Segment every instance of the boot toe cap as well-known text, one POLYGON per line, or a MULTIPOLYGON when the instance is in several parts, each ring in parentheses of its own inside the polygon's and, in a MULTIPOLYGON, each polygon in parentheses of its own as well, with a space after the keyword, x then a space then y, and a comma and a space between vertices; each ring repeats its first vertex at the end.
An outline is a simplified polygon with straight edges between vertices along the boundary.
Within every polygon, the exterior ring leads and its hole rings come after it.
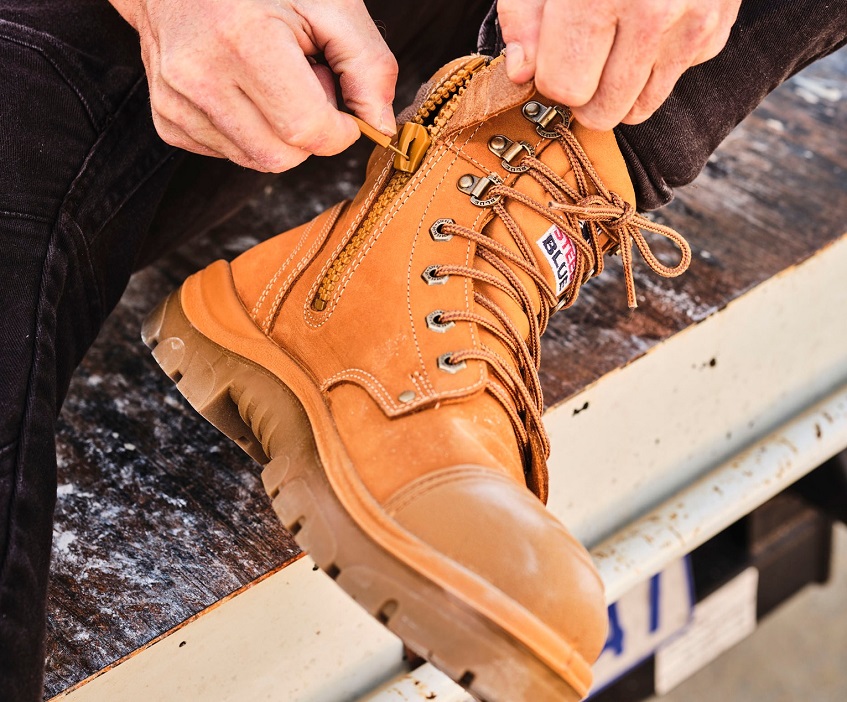
POLYGON ((475 466, 461 466, 448 469, 423 477, 405 488, 386 504, 386 509, 401 526, 451 560, 480 577, 522 606, 565 640, 590 663, 596 659, 605 642, 607 623, 603 586, 586 550, 527 489, 495 471, 475 466))

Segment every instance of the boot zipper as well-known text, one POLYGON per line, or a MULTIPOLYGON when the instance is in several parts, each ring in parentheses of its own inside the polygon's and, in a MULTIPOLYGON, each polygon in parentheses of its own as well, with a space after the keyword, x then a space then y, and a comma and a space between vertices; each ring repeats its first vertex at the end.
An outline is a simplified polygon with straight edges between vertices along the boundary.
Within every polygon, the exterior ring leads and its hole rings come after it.
POLYGON ((312 303, 312 310, 322 311, 326 308, 337 283, 351 261, 364 243, 383 214, 419 167, 433 139, 437 138, 455 111, 459 98, 464 92, 474 72, 487 63, 487 57, 479 57, 470 61, 435 88, 410 122, 405 123, 398 137, 397 147, 404 155, 396 154, 394 160, 394 173, 374 202, 354 234, 330 265, 323 277, 312 303))

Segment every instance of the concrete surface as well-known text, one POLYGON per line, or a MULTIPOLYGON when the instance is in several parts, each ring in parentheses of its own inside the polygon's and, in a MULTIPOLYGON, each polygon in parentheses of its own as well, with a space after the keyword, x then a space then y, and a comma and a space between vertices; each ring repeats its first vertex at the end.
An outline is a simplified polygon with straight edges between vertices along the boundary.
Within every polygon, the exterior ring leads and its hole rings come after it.
POLYGON ((842 702, 847 699, 847 561, 847 528, 838 526, 835 536, 832 580, 826 586, 809 586, 762 621, 755 633, 663 697, 651 698, 665 702, 759 702, 842 702))

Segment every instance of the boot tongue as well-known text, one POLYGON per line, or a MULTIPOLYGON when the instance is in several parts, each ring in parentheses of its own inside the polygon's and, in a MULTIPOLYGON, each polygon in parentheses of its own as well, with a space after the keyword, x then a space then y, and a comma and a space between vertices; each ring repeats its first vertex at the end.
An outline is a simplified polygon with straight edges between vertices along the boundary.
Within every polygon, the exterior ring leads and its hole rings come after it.
POLYGON ((526 102, 536 92, 532 82, 520 85, 513 83, 508 77, 506 70, 505 57, 501 55, 495 58, 483 69, 474 74, 444 130, 445 137, 466 128, 492 119, 503 112, 526 102))

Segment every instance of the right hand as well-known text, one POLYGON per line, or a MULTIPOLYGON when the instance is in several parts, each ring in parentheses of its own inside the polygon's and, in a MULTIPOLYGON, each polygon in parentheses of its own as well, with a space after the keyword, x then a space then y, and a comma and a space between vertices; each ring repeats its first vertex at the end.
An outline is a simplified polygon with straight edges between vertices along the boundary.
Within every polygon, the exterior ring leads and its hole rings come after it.
POLYGON ((506 65, 509 76, 515 83, 523 83, 534 77, 539 91, 546 96, 572 108, 573 115, 582 125, 597 130, 610 130, 619 123, 636 124, 644 121, 662 105, 683 73, 690 67, 711 59, 723 49, 737 16, 741 0, 499 0, 498 12, 506 47, 506 65))
POLYGON ((123 17, 139 31, 142 55, 148 78, 153 119, 157 131, 167 143, 200 154, 224 158, 257 171, 282 172, 300 163, 310 155, 331 155, 341 152, 361 136, 353 118, 337 110, 332 72, 338 75, 345 103, 362 119, 390 135, 396 130, 392 107, 398 66, 361 0, 121 0, 110 0, 123 17), (331 70, 307 58, 322 52, 331 70))

